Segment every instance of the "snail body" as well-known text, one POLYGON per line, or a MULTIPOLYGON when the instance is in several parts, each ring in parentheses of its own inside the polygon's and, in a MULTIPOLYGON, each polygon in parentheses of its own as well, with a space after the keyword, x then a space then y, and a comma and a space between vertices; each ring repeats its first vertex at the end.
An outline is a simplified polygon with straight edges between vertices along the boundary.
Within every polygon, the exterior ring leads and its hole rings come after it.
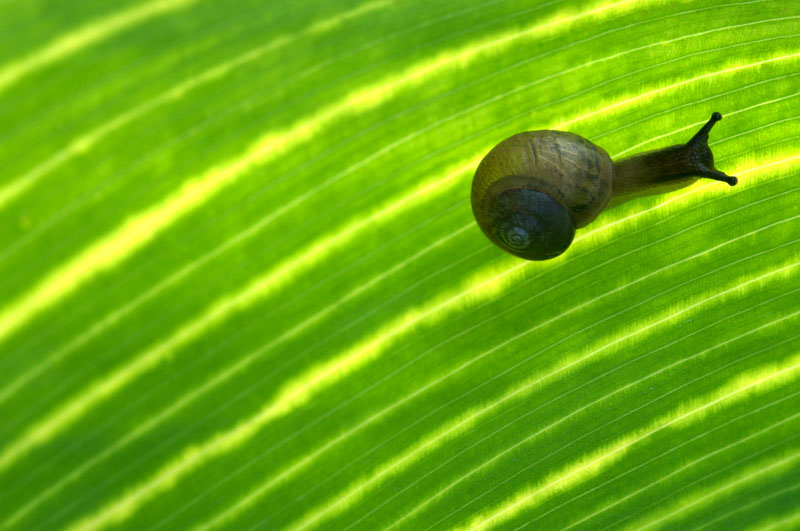
POLYGON ((613 198, 656 193, 688 184, 698 177, 706 177, 735 185, 738 180, 715 169, 711 150, 708 145, 708 132, 722 116, 715 112, 707 124, 687 143, 637 155, 614 163, 604 149, 573 133, 547 130, 523 132, 503 140, 486 155, 479 165, 473 180, 471 198, 473 212, 480 228, 491 241, 504 250, 519 257, 531 260, 546 260, 562 254, 571 244, 576 229, 586 226, 602 212, 613 198))

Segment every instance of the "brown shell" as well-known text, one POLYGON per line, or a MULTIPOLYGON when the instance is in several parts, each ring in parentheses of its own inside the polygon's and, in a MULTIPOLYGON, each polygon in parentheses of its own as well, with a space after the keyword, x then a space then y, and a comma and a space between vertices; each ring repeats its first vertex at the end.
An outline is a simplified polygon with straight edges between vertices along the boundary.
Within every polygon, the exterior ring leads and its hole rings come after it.
POLYGON ((567 132, 548 130, 540 130, 520 133, 506 139, 493 148, 480 163, 473 180, 472 193, 472 204, 477 217, 483 217, 481 213, 489 210, 486 201, 492 201, 490 196, 498 191, 496 185, 490 192, 489 187, 503 177, 515 176, 514 180, 506 180, 501 187, 518 186, 547 194, 570 211, 576 228, 583 227, 596 218, 609 202, 613 192, 614 167, 610 157, 602 148, 577 135, 567 132))

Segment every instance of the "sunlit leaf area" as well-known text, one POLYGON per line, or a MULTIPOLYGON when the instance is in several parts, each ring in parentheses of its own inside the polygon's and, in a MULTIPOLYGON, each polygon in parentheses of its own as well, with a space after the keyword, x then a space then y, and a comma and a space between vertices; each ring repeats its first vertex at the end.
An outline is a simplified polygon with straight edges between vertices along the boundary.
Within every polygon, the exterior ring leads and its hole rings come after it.
POLYGON ((420 1, 1 0, 0 10, 0 529, 397 529, 799 529, 800 514, 800 3, 792 0, 538 0, 420 1), (495 247, 477 227, 470 203, 471 182, 480 159, 500 140, 525 130, 554 129, 578 133, 617 158, 687 141, 715 111, 724 116, 709 135, 717 168, 740 179, 736 187, 701 178, 682 188, 613 205, 577 234, 569 250, 551 261, 523 261, 495 247))

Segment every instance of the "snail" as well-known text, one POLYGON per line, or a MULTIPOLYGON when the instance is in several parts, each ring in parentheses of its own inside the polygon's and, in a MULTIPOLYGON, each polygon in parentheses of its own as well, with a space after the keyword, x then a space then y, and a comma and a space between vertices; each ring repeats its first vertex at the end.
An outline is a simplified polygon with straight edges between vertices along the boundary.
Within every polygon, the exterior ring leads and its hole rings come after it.
POLYGON ((472 182, 471 200, 473 212, 479 227, 494 244, 513 255, 530 260, 547 260, 562 254, 571 244, 576 229, 586 226, 600 214, 613 197, 618 205, 620 196, 633 197, 669 191, 692 183, 699 177, 714 179, 735 186, 738 180, 714 168, 713 155, 708 145, 709 131, 723 116, 715 111, 708 122, 686 143, 640 154, 614 162, 605 150, 582 137, 572 133, 552 130, 527 131, 507 138, 494 147, 479 164, 472 182))

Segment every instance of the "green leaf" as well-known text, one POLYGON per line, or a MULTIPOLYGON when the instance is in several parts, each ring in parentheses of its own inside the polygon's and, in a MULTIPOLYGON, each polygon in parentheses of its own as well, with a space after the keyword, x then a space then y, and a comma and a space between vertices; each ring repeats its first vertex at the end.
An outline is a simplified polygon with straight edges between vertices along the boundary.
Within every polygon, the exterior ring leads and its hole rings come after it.
POLYGON ((800 4, 767 0, 692 2, 635 1, 333 2, 272 3, 189 0, 67 4, 48 0, 8 0, 0 5, 0 109, 3 173, 0 184, 0 525, 3 529, 386 528, 796 528, 800 523, 800 237, 798 123, 800 116, 800 4), (522 130, 559 129, 580 134, 618 157, 687 141, 715 110, 725 117, 710 133, 717 167, 740 180, 735 189, 711 180, 612 207, 577 235, 567 253, 547 262, 524 262, 495 248, 476 226, 469 203, 471 177, 483 156, 501 140, 522 130))

